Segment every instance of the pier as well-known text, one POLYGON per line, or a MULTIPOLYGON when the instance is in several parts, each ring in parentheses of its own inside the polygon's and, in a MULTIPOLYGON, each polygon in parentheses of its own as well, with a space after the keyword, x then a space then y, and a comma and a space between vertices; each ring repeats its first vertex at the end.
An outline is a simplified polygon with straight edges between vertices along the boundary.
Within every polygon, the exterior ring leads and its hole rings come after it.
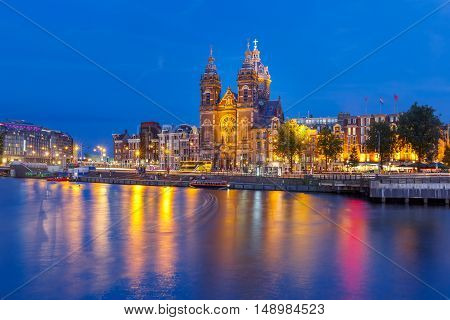
POLYGON ((429 201, 442 202, 449 206, 450 192, 450 176, 434 176, 390 177, 382 177, 376 180, 370 181, 369 194, 370 198, 375 199, 379 199, 383 202, 390 200, 394 200, 403 199, 405 203, 409 203, 412 200, 421 200, 424 204, 428 204, 429 201))

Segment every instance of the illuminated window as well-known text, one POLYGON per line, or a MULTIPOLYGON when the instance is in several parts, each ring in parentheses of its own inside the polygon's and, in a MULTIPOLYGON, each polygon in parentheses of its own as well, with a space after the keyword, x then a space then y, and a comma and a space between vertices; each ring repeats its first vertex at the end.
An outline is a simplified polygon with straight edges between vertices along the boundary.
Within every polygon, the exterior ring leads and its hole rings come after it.
POLYGON ((244 118, 241 122, 241 136, 242 140, 247 140, 248 138, 248 122, 247 118, 244 118))
POLYGON ((203 122, 202 131, 203 129, 203 134, 205 141, 208 141, 212 139, 212 125, 210 120, 208 119, 207 119, 203 122))

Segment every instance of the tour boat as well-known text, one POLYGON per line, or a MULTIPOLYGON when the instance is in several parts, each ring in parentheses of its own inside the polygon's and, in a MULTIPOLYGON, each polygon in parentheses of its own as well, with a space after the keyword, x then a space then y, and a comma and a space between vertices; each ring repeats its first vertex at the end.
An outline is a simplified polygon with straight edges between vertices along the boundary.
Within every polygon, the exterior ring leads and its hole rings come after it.
POLYGON ((61 182, 70 181, 68 177, 51 177, 46 179, 48 180, 46 181, 55 182, 61 182))
POLYGON ((199 179, 195 179, 190 182, 190 187, 198 188, 202 188, 221 189, 225 189, 229 187, 229 185, 227 181, 223 180, 211 180, 199 179))

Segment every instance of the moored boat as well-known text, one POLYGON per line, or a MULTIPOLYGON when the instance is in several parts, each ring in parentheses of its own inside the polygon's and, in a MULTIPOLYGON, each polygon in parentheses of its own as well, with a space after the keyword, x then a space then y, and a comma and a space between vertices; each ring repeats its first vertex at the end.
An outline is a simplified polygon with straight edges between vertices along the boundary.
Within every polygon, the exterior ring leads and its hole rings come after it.
POLYGON ((195 179, 190 182, 190 187, 198 188, 202 188, 221 189, 225 189, 229 187, 229 185, 227 181, 223 180, 213 180, 199 179, 195 179))
POLYGON ((48 180, 46 181, 53 182, 62 182, 69 181, 71 180, 67 177, 51 177, 46 179, 48 180))

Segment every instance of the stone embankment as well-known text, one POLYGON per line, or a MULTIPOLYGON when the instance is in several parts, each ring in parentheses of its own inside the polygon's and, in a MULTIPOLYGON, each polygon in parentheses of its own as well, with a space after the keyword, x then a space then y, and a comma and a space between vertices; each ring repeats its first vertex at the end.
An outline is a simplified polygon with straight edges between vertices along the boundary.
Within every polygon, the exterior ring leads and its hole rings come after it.
MULTIPOLYGON (((298 192, 313 192, 346 193, 365 196, 382 202, 402 200, 406 203, 419 200, 426 205, 430 201, 436 203, 449 204, 450 194, 450 175, 372 175, 350 174, 325 174, 303 175, 280 177, 267 177, 243 175, 227 175, 218 173, 205 175, 205 179, 219 179, 228 181, 230 189, 247 190, 254 190, 298 192)), ((151 174, 139 175, 132 173, 97 173, 79 178, 79 181, 85 182, 133 185, 160 186, 188 187, 191 180, 199 177, 199 175, 180 174, 162 175, 155 175, 151 174)))

